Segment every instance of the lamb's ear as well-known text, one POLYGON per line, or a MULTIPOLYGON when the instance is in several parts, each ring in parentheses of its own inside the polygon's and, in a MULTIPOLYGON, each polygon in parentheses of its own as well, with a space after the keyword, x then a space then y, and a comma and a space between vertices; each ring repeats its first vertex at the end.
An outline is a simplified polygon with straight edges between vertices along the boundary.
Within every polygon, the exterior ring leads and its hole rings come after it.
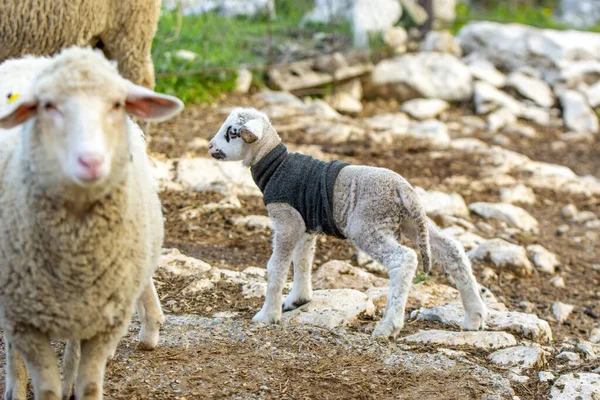
POLYGON ((247 143, 253 143, 261 139, 263 134, 264 124, 261 119, 255 119, 247 121, 241 128, 240 131, 242 139, 247 143))
MULTIPOLYGON (((36 115, 38 102, 33 93, 28 91, 19 95, 13 102, 9 104, 3 112, 0 112, 0 128, 5 129, 11 129, 21 124, 36 115)), ((15 95, 11 96, 14 98, 15 95)))
POLYGON ((129 84, 126 101, 126 110, 127 112, 144 120, 157 122, 169 119, 180 113, 183 109, 184 105, 182 101, 176 97, 157 93, 148 89, 129 82, 129 84))

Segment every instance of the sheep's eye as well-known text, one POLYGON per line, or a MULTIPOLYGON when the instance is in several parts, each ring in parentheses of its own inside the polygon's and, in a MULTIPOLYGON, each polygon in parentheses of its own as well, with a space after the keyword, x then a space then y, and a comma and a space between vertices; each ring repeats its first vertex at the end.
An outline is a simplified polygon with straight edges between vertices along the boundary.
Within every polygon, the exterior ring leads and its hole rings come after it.
POLYGON ((123 103, 121 102, 115 102, 113 105, 113 109, 118 110, 122 108, 123 107, 123 103))
POLYGON ((8 93, 7 96, 7 97, 10 101, 11 96, 12 98, 12 93, 8 93))
POLYGON ((51 110, 55 110, 56 108, 54 104, 50 102, 48 102, 43 105, 44 110, 51 111, 51 110))

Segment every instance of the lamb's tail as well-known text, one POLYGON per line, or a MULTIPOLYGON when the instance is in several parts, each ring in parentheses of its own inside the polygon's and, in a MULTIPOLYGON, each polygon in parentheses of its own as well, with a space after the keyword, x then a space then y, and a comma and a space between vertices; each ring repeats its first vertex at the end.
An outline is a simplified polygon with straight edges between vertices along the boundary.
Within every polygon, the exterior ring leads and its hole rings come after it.
POLYGON ((417 230, 416 243, 420 253, 424 272, 429 273, 431 269, 431 257, 430 238, 427 223, 427 217, 417 192, 413 188, 408 185, 407 187, 400 190, 400 197, 404 206, 415 224, 417 230))

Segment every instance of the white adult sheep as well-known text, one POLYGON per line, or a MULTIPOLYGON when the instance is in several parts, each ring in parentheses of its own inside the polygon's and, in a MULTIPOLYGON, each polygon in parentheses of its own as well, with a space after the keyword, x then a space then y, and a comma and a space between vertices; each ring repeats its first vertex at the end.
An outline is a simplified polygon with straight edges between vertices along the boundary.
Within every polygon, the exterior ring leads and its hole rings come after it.
POLYGON ((58 53, 62 49, 71 45, 101 47, 108 58, 118 62, 119 69, 124 77, 139 85, 152 89, 154 85, 154 73, 151 55, 152 40, 156 32, 160 11, 160 0, 83 0, 79 1, 65 0, 8 0, 0 3, 0 62, 12 58, 17 58, 25 55, 48 56, 58 53))
POLYGON ((107 357, 113 353, 129 322, 137 299, 142 325, 140 340, 151 346, 156 345, 162 313, 151 278, 158 261, 163 238, 163 219, 159 200, 147 161, 145 145, 140 129, 128 119, 126 112, 146 120, 164 120, 180 112, 184 105, 176 98, 158 94, 123 79, 114 66, 99 52, 75 47, 64 50, 50 60, 34 79, 0 115, 0 153, 0 324, 4 331, 7 364, 5 399, 24 399, 29 370, 36 399, 56 399, 76 393, 77 399, 102 399, 103 376, 107 357), (65 382, 62 390, 56 357, 50 344, 50 338, 67 339, 65 382), (81 348, 81 361, 78 365, 79 344, 81 348))
POLYGON ((444 267, 454 279, 461 296, 466 313, 463 325, 465 329, 476 330, 484 327, 487 313, 468 259, 461 245, 438 229, 436 225, 426 217, 418 195, 405 179, 391 170, 364 166, 349 166, 337 161, 326 163, 298 153, 289 153, 266 115, 253 108, 235 108, 209 143, 209 153, 216 159, 228 161, 242 160, 244 165, 250 167, 253 178, 263 193, 266 206, 274 227, 273 252, 267 266, 267 293, 263 307, 254 317, 255 321, 270 324, 280 322, 282 312, 294 309, 310 301, 312 296, 311 271, 316 243, 316 234, 321 232, 347 239, 374 259, 387 267, 391 282, 385 315, 372 333, 377 337, 395 337, 403 327, 405 306, 418 261, 415 251, 398 243, 398 234, 403 233, 418 246, 425 272, 429 269, 431 259, 444 267), (282 302, 282 292, 291 261, 294 267, 293 285, 289 294, 282 302))

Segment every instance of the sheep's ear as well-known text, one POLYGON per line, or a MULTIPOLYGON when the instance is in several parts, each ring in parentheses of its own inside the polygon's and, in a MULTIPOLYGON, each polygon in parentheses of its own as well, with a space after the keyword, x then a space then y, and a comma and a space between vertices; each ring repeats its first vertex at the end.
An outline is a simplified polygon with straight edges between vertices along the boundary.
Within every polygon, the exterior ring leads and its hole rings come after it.
POLYGON ((130 83, 127 94, 126 103, 126 110, 127 112, 144 120, 157 122, 169 119, 180 113, 183 109, 184 105, 182 101, 176 97, 157 93, 141 86, 130 83))
POLYGON ((22 94, 10 104, 7 107, 4 112, 0 112, 0 128, 5 129, 11 129, 21 124, 37 114, 37 101, 31 92, 22 94))
POLYGON ((263 122, 259 119, 255 119, 248 121, 241 127, 240 131, 242 139, 247 143, 253 143, 261 139, 262 137, 264 126, 263 122))

